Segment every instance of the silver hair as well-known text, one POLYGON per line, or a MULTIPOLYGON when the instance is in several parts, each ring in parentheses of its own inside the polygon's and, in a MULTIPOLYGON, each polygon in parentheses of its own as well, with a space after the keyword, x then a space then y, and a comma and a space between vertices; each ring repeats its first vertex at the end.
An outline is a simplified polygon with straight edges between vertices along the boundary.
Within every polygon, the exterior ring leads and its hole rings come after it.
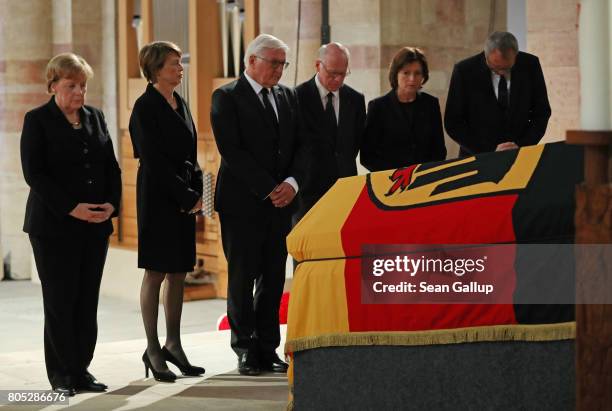
POLYGON ((330 47, 339 49, 346 57, 347 58, 347 62, 350 62, 350 54, 349 50, 345 46, 340 43, 336 42, 331 42, 333 43, 326 44, 321 46, 318 51, 318 59, 322 61, 324 60, 328 53, 330 49, 330 47))
POLYGON ((248 44, 247 48, 244 55, 244 59, 243 59, 245 67, 248 67, 248 63, 250 56, 257 55, 264 49, 283 49, 287 54, 290 50, 288 45, 281 40, 271 35, 267 34, 260 34, 248 44))
POLYGON ((512 33, 508 32, 494 32, 489 35, 485 43, 484 50, 486 57, 494 50, 498 49, 501 53, 505 55, 508 51, 512 51, 517 54, 519 50, 517 39, 512 33))

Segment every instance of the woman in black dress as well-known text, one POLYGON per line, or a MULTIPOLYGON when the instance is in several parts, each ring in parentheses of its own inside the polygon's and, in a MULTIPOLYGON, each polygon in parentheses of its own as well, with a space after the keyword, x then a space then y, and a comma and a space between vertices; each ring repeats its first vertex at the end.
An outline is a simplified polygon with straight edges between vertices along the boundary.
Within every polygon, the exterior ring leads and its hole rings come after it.
POLYGON ((398 168, 425 162, 444 160, 446 155, 441 116, 438 99, 420 90, 429 78, 428 65, 424 55, 418 48, 404 47, 393 58, 389 71, 389 80, 392 90, 386 94, 369 102, 366 123, 366 129, 360 155, 361 164, 372 172, 398 168))
POLYGON ((196 158, 197 133, 187 104, 175 90, 182 80, 181 50, 174 43, 158 41, 144 46, 139 53, 140 67, 149 83, 144 94, 137 99, 133 108, 129 128, 136 158, 140 160, 137 179, 138 266, 145 270, 140 296, 142 313, 147 340, 147 348, 142 357, 146 373, 151 369, 156 380, 170 382, 176 380, 176 375, 167 368, 166 361, 175 364, 184 375, 198 376, 204 373, 204 369, 190 365, 183 350, 180 337, 180 323, 182 310, 185 273, 191 271, 195 264, 195 213, 201 209, 203 184, 202 173, 196 158), (165 345, 161 347, 158 339, 157 324, 160 286, 166 280, 163 303, 165 312, 167 331, 165 345))
POLYGON ((97 337, 97 310, 100 284, 112 227, 111 218, 117 216, 121 194, 121 175, 103 113, 99 110, 85 104, 87 82, 93 75, 92 69, 83 58, 71 53, 63 53, 52 58, 47 65, 47 91, 53 95, 49 102, 26 113, 21 138, 21 159, 24 177, 30 189, 26 207, 24 230, 29 235, 42 288, 44 313, 44 340, 45 362, 48 378, 54 391, 67 395, 74 395, 76 391, 104 391, 107 387, 87 371, 94 354, 97 337))

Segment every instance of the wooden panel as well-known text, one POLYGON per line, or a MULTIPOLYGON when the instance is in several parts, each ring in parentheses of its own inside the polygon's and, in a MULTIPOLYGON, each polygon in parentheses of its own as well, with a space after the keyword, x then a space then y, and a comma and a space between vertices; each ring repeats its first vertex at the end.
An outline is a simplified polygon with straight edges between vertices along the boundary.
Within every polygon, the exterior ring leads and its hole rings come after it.
POLYGON ((119 121, 119 127, 122 129, 127 129, 129 120, 128 97, 128 77, 140 77, 140 70, 138 64, 138 50, 136 32, 132 26, 132 17, 134 13, 134 0, 124 0, 117 3, 118 7, 117 13, 118 21, 118 83, 119 89, 118 97, 119 109, 118 113, 119 121))
POLYGON ((142 39, 143 45, 147 44, 153 40, 153 9, 152 0, 141 0, 141 7, 140 14, 141 12, 142 30, 142 39))
POLYGON ((129 159, 133 159, 134 157, 132 142, 128 132, 124 132, 126 133, 122 133, 120 141, 121 155, 121 159, 125 158, 129 159))
POLYGON ((124 236, 120 244, 131 249, 135 249, 136 248, 138 244, 138 240, 137 237, 124 236))
POLYGON ((211 256, 216 256, 218 251, 218 247, 216 243, 216 242, 205 241, 197 244, 198 248, 198 253, 199 253, 211 256))
POLYGON ((189 0, 189 36, 190 66, 190 105, 198 130, 210 130, 210 106, 212 91, 212 79, 222 74, 222 62, 218 3, 214 1, 189 0))
POLYGON ((218 272, 220 273, 216 273, 215 277, 216 283, 215 281, 215 286, 218 298, 227 298, 227 273, 225 272, 218 272))
POLYGON ((230 83, 235 80, 237 79, 235 78, 231 78, 217 77, 212 79, 212 91, 216 90, 218 88, 230 83))
POLYGON ((128 109, 130 110, 132 109, 137 98, 141 96, 145 91, 147 86, 147 82, 145 78, 128 78, 128 109))
POLYGON ((136 187, 132 185, 123 184, 123 194, 122 199, 123 209, 122 217, 136 217, 136 187))
POLYGON ((259 34, 259 0, 245 0, 244 4, 245 10, 245 16, 243 33, 243 37, 244 43, 246 48, 249 43, 259 34))
POLYGON ((123 158, 121 167, 122 169, 122 180, 125 185, 136 185, 136 179, 139 161, 133 158, 123 158))
POLYGON ((137 237, 137 221, 135 217, 129 217, 125 216, 123 217, 122 218, 122 231, 124 236, 133 237, 137 237))
POLYGON ((206 160, 207 151, 211 149, 210 148, 202 139, 198 139, 197 144, 197 158, 198 162, 200 165, 200 167, 202 167, 206 160))
POLYGON ((198 300, 205 299, 212 299, 217 297, 216 289, 214 284, 187 285, 186 283, 184 290, 184 301, 198 300))

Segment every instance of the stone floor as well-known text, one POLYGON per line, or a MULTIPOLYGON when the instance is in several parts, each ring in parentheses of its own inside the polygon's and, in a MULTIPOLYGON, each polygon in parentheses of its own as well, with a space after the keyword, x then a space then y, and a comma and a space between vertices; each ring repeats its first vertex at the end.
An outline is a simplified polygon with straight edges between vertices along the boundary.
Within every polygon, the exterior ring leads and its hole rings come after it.
MULTIPOLYGON (((70 399, 70 406, 0 406, 0 410, 53 410, 57 409, 80 410, 240 410, 281 410, 287 407, 288 388, 286 376, 281 374, 267 374, 257 377, 244 377, 237 373, 235 356, 229 346, 229 331, 215 331, 217 319, 225 312, 225 300, 211 300, 186 302, 184 306, 182 333, 183 345, 192 363, 206 367, 206 376, 197 378, 179 378, 175 384, 158 383, 151 378, 144 379, 144 367, 140 358, 146 344, 138 305, 103 296, 99 305, 99 337, 95 355, 90 370, 96 377, 109 385, 109 392, 102 394, 80 394, 70 399)), ((0 285, 0 390, 37 389, 48 389, 42 347, 43 331, 42 301, 40 287, 27 281, 2 281, 0 285)), ((160 310, 160 338, 163 344, 164 327, 163 310, 160 310)), ((281 331, 284 338, 285 327, 281 331)))

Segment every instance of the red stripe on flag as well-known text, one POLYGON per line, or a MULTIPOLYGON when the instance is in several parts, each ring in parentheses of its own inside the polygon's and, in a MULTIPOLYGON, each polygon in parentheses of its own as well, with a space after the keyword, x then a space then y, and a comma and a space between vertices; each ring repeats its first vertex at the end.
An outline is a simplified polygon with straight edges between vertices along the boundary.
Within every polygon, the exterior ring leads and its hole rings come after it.
MULTIPOLYGON (((361 255, 361 244, 483 244, 515 241, 512 219, 512 210, 518 197, 516 194, 477 198, 403 210, 380 210, 370 199, 365 186, 341 230, 344 251, 347 256, 361 255)), ((361 263, 359 259, 348 259, 345 270, 345 279, 350 331, 404 331, 453 328, 516 323, 513 305, 443 304, 434 305, 392 304, 361 305, 361 263)))

